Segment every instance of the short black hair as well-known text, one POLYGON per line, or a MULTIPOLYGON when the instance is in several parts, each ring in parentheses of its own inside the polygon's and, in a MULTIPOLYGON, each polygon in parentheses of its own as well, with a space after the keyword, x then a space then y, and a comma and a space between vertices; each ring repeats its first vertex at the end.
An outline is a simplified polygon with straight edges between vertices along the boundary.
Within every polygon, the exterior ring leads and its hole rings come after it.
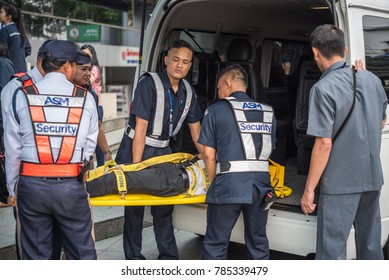
POLYGON ((345 54, 344 52, 345 46, 344 32, 341 29, 334 25, 329 24, 325 24, 317 27, 312 33, 310 37, 311 46, 318 49, 325 58, 330 59, 337 55, 343 58, 345 54))
POLYGON ((192 46, 186 41, 181 39, 177 40, 176 40, 171 43, 168 48, 168 53, 171 49, 175 48, 173 49, 188 48, 192 53, 192 57, 194 52, 194 51, 192 46))
POLYGON ((218 75, 218 80, 223 76, 229 74, 227 75, 231 75, 232 79, 235 80, 239 80, 245 85, 246 89, 248 85, 248 77, 247 73, 241 65, 237 64, 233 64, 229 65, 223 69, 222 69, 218 75))
POLYGON ((46 73, 57 71, 67 62, 65 61, 60 61, 54 60, 49 52, 43 52, 42 57, 42 68, 45 72, 46 73))
POLYGON ((91 63, 92 67, 96 65, 97 66, 100 68, 100 65, 97 57, 97 53, 94 47, 95 46, 93 46, 89 44, 84 44, 86 45, 81 46, 81 50, 83 50, 87 49, 91 52, 92 56, 91 59, 91 63))
POLYGON ((8 46, 4 44, 0 44, 0 56, 2 57, 9 58, 9 51, 8 46))

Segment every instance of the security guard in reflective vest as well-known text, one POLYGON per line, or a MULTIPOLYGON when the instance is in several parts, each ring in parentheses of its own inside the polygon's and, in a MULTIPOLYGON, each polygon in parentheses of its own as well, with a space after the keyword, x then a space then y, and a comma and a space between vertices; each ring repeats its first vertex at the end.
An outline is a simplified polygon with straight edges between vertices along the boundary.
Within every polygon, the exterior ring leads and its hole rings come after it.
POLYGON ((209 107, 206 112, 203 121, 199 141, 204 147, 204 160, 210 180, 213 180, 207 193, 206 200, 208 204, 207 221, 207 227, 203 245, 202 259, 226 259, 228 244, 232 230, 241 212, 243 213, 245 229, 245 240, 248 259, 269 259, 269 248, 266 233, 266 227, 268 211, 263 209, 268 199, 272 198, 274 194, 270 184, 268 160, 275 143, 275 117, 271 107, 257 102, 248 97, 245 92, 247 87, 247 73, 238 65, 232 65, 224 69, 220 74, 218 82, 218 94, 221 101, 209 107))
MULTIPOLYGON (((38 82, 42 80, 45 74, 45 73, 42 67, 42 62, 44 49, 47 44, 56 39, 48 39, 42 43, 41 47, 38 49, 36 61, 36 66, 30 70, 26 72, 17 73, 13 75, 13 79, 9 81, 2 91, 1 94, 1 104, 4 123, 4 127, 6 126, 6 122, 5 118, 8 113, 8 111, 13 109, 16 104, 16 92, 19 91, 22 87, 26 87, 38 82)), ((62 247, 62 243, 57 225, 55 223, 54 227, 53 246, 52 259, 60 259, 62 247)), ((18 247, 16 247, 17 258, 20 259, 18 247)), ((15 207, 13 208, 15 218, 16 220, 16 211, 15 207)), ((16 230, 16 245, 18 238, 16 230)), ((7 198, 8 196, 8 190, 7 192, 7 198)))
POLYGON ((78 53, 73 42, 57 40, 48 43, 44 50, 42 67, 47 74, 41 81, 17 92, 15 108, 8 112, 5 133, 6 167, 8 189, 9 193, 8 204, 13 206, 16 201, 18 219, 21 259, 50 259, 52 250, 52 237, 53 221, 57 221, 63 240, 63 246, 67 259, 97 259, 93 235, 93 224, 88 197, 84 182, 84 176, 87 172, 88 165, 86 160, 89 160, 95 150, 98 132, 97 109, 93 96, 84 89, 72 84, 77 64, 85 64, 91 59, 78 53))
MULTIPOLYGON (((142 76, 138 84, 135 92, 129 119, 129 124, 126 129, 117 154, 116 162, 124 164, 139 162, 152 157, 172 153, 169 142, 179 131, 184 120, 188 122, 193 141, 200 152, 202 148, 197 143, 200 130, 200 122, 202 115, 195 92, 184 78, 190 69, 193 53, 191 45, 181 39, 171 44, 164 59, 166 70, 160 73, 148 73, 142 76)), ((159 254, 158 259, 178 259, 178 254, 172 222, 173 205, 167 206, 151 206, 151 212, 153 216, 154 228, 159 254)), ((144 206, 136 207, 125 207, 125 218, 123 242, 126 259, 145 259, 141 252, 144 206)))

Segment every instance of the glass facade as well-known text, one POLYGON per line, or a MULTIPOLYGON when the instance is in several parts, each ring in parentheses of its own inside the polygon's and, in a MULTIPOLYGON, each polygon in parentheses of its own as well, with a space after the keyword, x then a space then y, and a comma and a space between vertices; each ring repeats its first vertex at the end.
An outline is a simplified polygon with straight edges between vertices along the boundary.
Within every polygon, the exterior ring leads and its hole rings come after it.
MULTIPOLYGON (((27 31, 30 37, 34 39, 43 40, 49 38, 53 38, 70 40, 78 42, 95 42, 108 45, 139 45, 139 40, 140 26, 137 26, 137 22, 140 22, 140 18, 136 19, 134 10, 139 8, 143 1, 135 0, 112 0, 108 1, 98 0, 15 0, 10 2, 22 10, 27 31)), ((140 11, 137 11, 138 17, 142 17, 140 11)), ((148 6, 154 4, 147 1, 148 6)))

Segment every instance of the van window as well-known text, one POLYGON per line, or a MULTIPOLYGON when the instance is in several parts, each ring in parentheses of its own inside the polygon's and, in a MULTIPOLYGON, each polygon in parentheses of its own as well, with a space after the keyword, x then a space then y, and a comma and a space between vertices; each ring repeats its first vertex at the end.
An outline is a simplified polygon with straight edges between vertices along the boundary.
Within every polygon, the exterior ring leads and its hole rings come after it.
POLYGON ((372 72, 378 76, 381 80, 388 96, 389 96, 389 28, 389 19, 380 17, 372 16, 363 16, 363 22, 364 38, 366 61, 366 69, 372 72))
POLYGON ((214 53, 216 48, 218 54, 219 54, 221 61, 224 61, 226 58, 228 47, 233 39, 243 36, 239 36, 228 34, 220 34, 217 38, 216 46, 214 47, 214 41, 216 36, 215 33, 194 31, 180 31, 180 38, 190 43, 195 51, 199 52, 214 53))
POLYGON ((288 87, 288 76, 300 71, 299 65, 301 62, 301 60, 306 60, 309 58, 311 51, 307 43, 290 41, 274 41, 271 54, 271 59, 269 79, 268 87, 288 87))

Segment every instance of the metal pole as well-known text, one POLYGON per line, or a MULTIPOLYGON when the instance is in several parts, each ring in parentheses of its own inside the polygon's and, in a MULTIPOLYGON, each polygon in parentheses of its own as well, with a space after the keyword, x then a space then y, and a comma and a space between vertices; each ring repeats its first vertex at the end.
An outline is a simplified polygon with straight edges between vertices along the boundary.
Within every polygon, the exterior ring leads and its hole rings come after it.
POLYGON ((145 27, 146 10, 147 0, 143 0, 142 15, 141 32, 140 39, 139 56, 138 62, 140 66, 142 64, 143 46, 144 37, 145 27))

